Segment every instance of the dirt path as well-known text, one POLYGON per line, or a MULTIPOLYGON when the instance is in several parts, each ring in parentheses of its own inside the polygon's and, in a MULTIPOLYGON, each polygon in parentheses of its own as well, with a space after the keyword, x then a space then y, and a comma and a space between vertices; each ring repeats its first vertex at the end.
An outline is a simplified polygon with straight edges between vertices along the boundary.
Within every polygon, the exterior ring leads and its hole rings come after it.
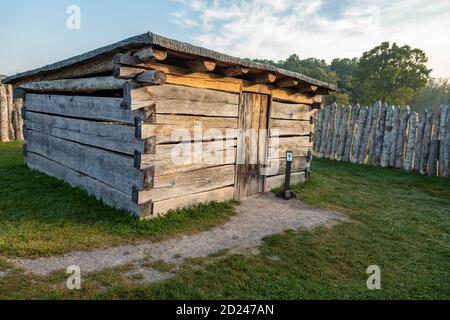
MULTIPOLYGON (((302 227, 310 229, 322 225, 330 225, 347 220, 341 214, 312 208, 296 200, 287 201, 283 199, 276 198, 273 194, 261 194, 244 200, 236 209, 236 214, 228 223, 205 232, 176 238, 160 242, 146 242, 139 244, 87 251, 74 252, 65 255, 33 260, 17 259, 12 261, 18 266, 40 275, 47 275, 54 271, 64 269, 72 265, 79 266, 84 273, 105 269, 143 260, 150 261, 163 261, 174 264, 181 264, 185 258, 204 257, 224 249, 244 249, 258 246, 263 238, 270 235, 277 234, 290 229, 298 229, 302 227)), ((160 278, 159 274, 156 278, 160 278)))

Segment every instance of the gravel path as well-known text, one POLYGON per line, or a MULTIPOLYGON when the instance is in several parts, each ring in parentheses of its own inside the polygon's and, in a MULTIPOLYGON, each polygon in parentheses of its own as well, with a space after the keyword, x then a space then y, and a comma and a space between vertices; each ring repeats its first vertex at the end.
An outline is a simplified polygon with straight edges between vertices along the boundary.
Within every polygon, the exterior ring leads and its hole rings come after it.
POLYGON ((188 235, 160 242, 144 242, 140 244, 122 246, 98 250, 74 252, 64 255, 33 260, 17 259, 12 261, 18 266, 40 275, 47 275, 54 271, 64 269, 72 265, 79 266, 83 273, 114 267, 143 260, 150 261, 163 261, 175 264, 181 264, 185 258, 204 257, 224 249, 243 249, 259 246, 263 238, 270 235, 277 234, 290 229, 298 229, 302 227, 310 229, 322 225, 332 225, 340 221, 346 221, 345 217, 337 213, 312 208, 297 200, 287 201, 276 197, 270 193, 250 197, 242 201, 240 205, 236 207, 236 215, 232 217, 230 221, 223 225, 204 232, 192 235, 188 235))

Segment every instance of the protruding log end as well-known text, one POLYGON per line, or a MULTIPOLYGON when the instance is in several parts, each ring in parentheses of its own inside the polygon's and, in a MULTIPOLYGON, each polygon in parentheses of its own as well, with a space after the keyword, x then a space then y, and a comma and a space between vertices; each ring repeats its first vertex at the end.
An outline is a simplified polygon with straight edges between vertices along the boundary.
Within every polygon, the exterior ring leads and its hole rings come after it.
POLYGON ((205 60, 199 59, 194 60, 190 61, 187 63, 187 67, 193 72, 210 72, 214 71, 216 67, 216 63, 212 61, 205 60))

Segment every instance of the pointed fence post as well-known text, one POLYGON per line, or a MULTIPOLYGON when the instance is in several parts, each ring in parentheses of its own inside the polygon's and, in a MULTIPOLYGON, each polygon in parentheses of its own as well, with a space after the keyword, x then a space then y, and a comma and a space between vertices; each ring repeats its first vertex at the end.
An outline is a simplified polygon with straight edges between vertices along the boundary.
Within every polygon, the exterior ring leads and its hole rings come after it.
POLYGON ((414 171, 420 171, 421 158, 422 150, 422 144, 424 136, 424 130, 428 111, 426 110, 422 112, 421 111, 419 118, 419 122, 417 132, 416 146, 415 149, 414 163, 413 167, 414 171))
POLYGON ((399 106, 395 106, 393 115, 392 128, 390 140, 390 149, 391 147, 390 153, 389 164, 390 168, 395 166, 396 158, 396 149, 400 124, 400 108, 399 106))
POLYGON ((391 143, 390 143, 392 135, 392 130, 393 120, 395 108, 394 106, 391 106, 388 110, 386 114, 386 121, 384 135, 383 137, 382 150, 381 162, 380 163, 382 167, 387 167, 389 164, 390 155, 391 147, 391 143))
POLYGON ((409 119, 409 126, 407 138, 407 144, 405 154, 404 169, 409 172, 413 169, 413 163, 414 159, 417 136, 418 129, 417 131, 418 114, 416 112, 412 112, 409 119))
POLYGON ((435 114, 434 117, 432 132, 432 136, 430 146, 429 158, 428 163, 428 176, 435 176, 437 172, 437 161, 439 154, 439 139, 440 118, 439 115, 441 114, 435 114))
POLYGON ((424 137, 422 141, 422 151, 420 161, 420 173, 424 175, 427 173, 428 164, 430 148, 431 139, 431 135, 433 122, 433 114, 430 110, 427 114, 424 132, 424 137))
POLYGON ((409 106, 405 106, 401 113, 400 127, 398 132, 396 146, 395 167, 398 168, 402 168, 403 166, 404 156, 406 141, 406 137, 408 121, 410 114, 410 108, 409 106))
POLYGON ((381 101, 379 101, 374 104, 373 108, 374 110, 372 119, 372 123, 370 133, 370 140, 368 160, 368 164, 370 165, 374 165, 375 164, 375 160, 376 144, 377 130, 379 118, 381 111, 382 106, 381 101))
POLYGON ((340 132, 340 127, 342 119, 342 113, 343 111, 341 106, 336 106, 336 119, 334 128, 333 133, 333 137, 330 155, 329 158, 331 159, 335 159, 336 155, 337 145, 340 138, 339 136, 340 132))
POLYGON ((368 108, 366 107, 362 107, 359 114, 357 127, 356 130, 351 160, 352 163, 357 163, 359 159, 359 155, 362 137, 364 132, 366 121, 367 120, 368 108))
POLYGON ((348 106, 343 108, 343 117, 339 131, 339 144, 337 150, 337 154, 336 159, 339 161, 343 160, 345 150, 345 146, 347 137, 347 129, 349 125, 349 120, 351 116, 352 106, 348 106))

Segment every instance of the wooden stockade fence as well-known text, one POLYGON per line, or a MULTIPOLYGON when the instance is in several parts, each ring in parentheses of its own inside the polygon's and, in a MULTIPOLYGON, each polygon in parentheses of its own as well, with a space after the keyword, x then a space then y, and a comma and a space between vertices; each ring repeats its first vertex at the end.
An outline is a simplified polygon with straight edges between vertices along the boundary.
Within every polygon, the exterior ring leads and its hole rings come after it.
POLYGON ((424 175, 450 177, 450 106, 441 106, 439 113, 434 114, 430 111, 424 111, 419 114, 410 111, 408 106, 402 108, 377 102, 372 107, 330 105, 320 110, 317 114, 314 153, 317 157, 377 166, 402 168, 408 171, 417 171, 424 175))
POLYGON ((14 140, 23 140, 23 121, 21 115, 21 110, 23 102, 22 99, 13 99, 13 90, 11 85, 0 84, 0 142, 6 142, 14 140))

